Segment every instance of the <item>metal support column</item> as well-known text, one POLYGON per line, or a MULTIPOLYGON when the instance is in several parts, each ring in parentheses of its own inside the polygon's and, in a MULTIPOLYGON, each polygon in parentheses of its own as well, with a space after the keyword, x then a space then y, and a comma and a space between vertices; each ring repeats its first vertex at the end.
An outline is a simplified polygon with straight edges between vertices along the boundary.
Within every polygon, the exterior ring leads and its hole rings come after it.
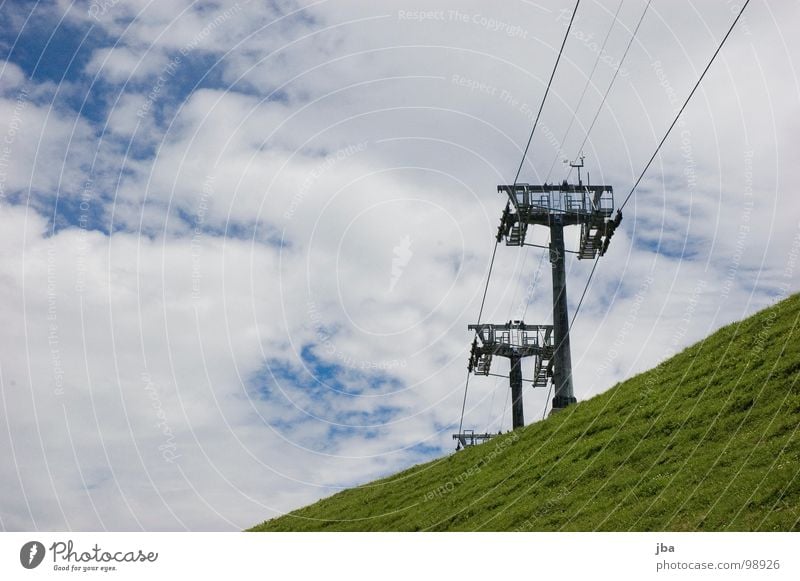
POLYGON ((552 267, 554 341, 555 345, 553 381, 555 392, 552 404, 553 411, 562 409, 573 403, 577 402, 573 390, 571 358, 565 265, 564 225, 560 215, 552 215, 550 226, 551 239, 550 248, 550 259, 552 267))
POLYGON ((512 429, 524 427, 523 399, 522 388, 522 382, 521 357, 513 354, 510 358, 510 366, 509 381, 511 390, 512 410, 512 429))

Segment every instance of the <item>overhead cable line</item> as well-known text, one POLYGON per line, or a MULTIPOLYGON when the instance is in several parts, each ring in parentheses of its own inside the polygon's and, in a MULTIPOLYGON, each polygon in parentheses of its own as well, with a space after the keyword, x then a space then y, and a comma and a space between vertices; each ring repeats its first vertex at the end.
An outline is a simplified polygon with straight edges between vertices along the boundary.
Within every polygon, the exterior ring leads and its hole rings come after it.
MULTIPOLYGON (((480 322, 485 304, 490 280, 496 255, 498 244, 499 246, 499 240, 497 240, 494 246, 488 272, 482 299, 478 317, 478 325, 480 322)), ((458 433, 462 433, 463 423, 469 383, 471 375, 468 369, 465 384, 464 398, 463 398, 461 415, 458 433)))
MULTIPOLYGON (((648 1, 631 36, 623 54, 611 80, 604 94, 585 136, 583 141, 579 147, 577 155, 580 155, 599 116, 603 108, 609 94, 621 69, 635 38, 647 12, 652 0, 648 1)), ((571 166, 567 178, 568 179, 572 170, 571 166)))
POLYGON ((532 141, 533 136, 546 100, 564 48, 566 42, 581 0, 578 0, 576 3, 560 48, 543 97, 541 102, 521 160, 514 179, 514 186, 518 183, 519 176, 532 141))
MULTIPOLYGON (((599 50, 591 71, 590 72, 578 101, 574 109, 570 122, 561 140, 562 147, 565 142, 577 118, 577 114, 581 106, 591 84, 592 79, 605 49, 606 44, 617 21, 619 13, 625 0, 620 0, 602 44, 599 50)), ((562 156, 563 150, 558 150, 556 154, 545 178, 543 183, 547 183, 557 162, 562 156)))
POLYGON ((694 94, 733 30, 750 1, 746 0, 727 32, 720 43, 683 104, 658 145, 619 209, 621 210, 627 203, 633 195, 644 175, 649 168, 664 143, 679 119, 685 108, 694 94))

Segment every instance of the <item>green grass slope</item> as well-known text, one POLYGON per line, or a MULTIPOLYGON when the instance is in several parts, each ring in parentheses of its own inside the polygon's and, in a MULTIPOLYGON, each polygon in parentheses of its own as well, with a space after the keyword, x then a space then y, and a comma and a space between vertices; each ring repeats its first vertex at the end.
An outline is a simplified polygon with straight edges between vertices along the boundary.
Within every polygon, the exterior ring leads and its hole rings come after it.
POLYGON ((795 295, 745 320, 728 326, 649 371, 625 381, 606 392, 523 429, 381 480, 342 492, 304 508, 253 527, 253 531, 353 531, 488 530, 492 531, 693 530, 800 530, 800 295, 795 295))

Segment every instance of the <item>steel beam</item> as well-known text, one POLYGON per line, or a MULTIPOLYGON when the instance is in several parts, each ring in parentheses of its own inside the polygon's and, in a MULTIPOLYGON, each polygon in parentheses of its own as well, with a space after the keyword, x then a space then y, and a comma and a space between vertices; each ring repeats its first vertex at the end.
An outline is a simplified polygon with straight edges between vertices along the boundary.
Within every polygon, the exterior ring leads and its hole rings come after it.
POLYGON ((511 367, 510 366, 509 381, 511 390, 512 408, 512 429, 524 427, 524 416, 523 405, 522 386, 521 357, 514 355, 509 358, 511 367))
POLYGON ((552 268, 554 341, 555 346, 553 382, 555 391, 552 405, 554 412, 578 401, 574 396, 572 377, 571 354, 569 332, 569 320, 565 268, 564 225, 559 215, 553 215, 550 224, 551 241, 550 246, 550 260, 552 268))

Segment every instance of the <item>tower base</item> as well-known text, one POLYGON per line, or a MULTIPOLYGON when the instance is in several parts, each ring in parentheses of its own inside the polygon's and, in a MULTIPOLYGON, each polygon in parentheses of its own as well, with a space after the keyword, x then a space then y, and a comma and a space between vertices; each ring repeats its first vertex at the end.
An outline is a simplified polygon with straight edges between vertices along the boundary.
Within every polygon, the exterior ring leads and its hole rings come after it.
POLYGON ((577 399, 575 397, 555 396, 552 401, 552 411, 555 411, 566 408, 569 404, 570 405, 577 403, 577 399))

